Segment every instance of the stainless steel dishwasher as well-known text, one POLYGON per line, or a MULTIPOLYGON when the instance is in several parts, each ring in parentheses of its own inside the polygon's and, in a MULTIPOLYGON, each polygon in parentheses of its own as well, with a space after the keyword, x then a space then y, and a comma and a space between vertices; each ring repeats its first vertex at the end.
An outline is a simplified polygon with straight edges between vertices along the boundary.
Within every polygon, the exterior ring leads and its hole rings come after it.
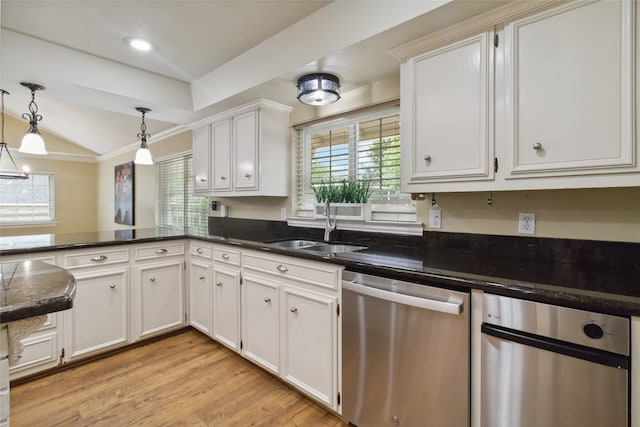
POLYGON ((546 427, 550 426, 611 427, 629 427, 629 373, 630 323, 628 318, 613 316, 484 293, 481 350, 481 427, 546 427))
POLYGON ((361 427, 405 426, 410 427, 461 427, 469 425, 469 294, 440 288, 345 271, 342 284, 343 294, 343 339, 343 417, 353 425, 361 427))

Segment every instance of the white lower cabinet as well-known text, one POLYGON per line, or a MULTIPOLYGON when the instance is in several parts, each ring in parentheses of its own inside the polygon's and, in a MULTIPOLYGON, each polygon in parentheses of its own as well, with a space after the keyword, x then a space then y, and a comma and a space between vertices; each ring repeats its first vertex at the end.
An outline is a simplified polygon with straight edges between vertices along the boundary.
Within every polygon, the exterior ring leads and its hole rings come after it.
POLYGON ((136 272, 137 298, 139 303, 136 321, 139 325, 139 337, 144 337, 176 327, 182 326, 184 322, 183 289, 183 269, 184 261, 180 259, 175 259, 171 261, 138 265, 134 268, 136 272))
POLYGON ((237 351, 240 351, 240 270, 214 266, 213 307, 213 337, 225 345, 237 351))
POLYGON ((208 335, 211 335, 211 289, 212 267, 211 262, 205 262, 192 259, 189 264, 189 317, 190 325, 208 335))
POLYGON ((337 354, 337 298, 287 286, 283 290, 284 311, 283 316, 284 321, 282 338, 283 354, 282 374, 283 378, 310 394, 322 402, 335 409, 336 407, 338 365, 337 354))
POLYGON ((280 283, 276 281, 250 274, 243 274, 242 287, 242 354, 249 359, 275 374, 280 374, 280 283))
POLYGON ((46 322, 37 331, 22 339, 23 351, 20 359, 8 369, 11 379, 15 379, 41 371, 41 370, 53 368, 62 363, 62 351, 63 347, 61 319, 62 319, 62 313, 48 313, 46 322))
POLYGON ((73 272, 77 282, 77 292, 72 309, 63 312, 65 319, 65 360, 72 360, 126 344, 129 340, 128 305, 128 299, 129 268, 126 266, 95 271, 73 272))

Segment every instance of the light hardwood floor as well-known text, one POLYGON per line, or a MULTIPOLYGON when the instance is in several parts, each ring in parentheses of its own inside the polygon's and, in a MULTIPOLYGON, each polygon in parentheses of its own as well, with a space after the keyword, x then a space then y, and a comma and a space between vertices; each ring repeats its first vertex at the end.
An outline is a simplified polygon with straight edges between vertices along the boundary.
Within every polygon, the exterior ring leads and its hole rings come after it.
POLYGON ((181 333, 98 360, 50 375, 46 377, 11 387, 11 427, 86 426, 294 426, 347 426, 342 420, 233 352, 193 329, 188 329, 181 333))

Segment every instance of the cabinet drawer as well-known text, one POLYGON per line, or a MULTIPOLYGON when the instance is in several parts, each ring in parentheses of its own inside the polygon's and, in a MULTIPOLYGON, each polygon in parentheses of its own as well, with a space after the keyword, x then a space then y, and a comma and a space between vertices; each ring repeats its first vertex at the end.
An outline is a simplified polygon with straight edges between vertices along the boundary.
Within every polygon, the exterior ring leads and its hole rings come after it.
POLYGON ((184 243, 170 243, 168 244, 161 244, 150 246, 143 247, 139 247, 135 248, 135 259, 138 260, 152 259, 171 256, 184 255, 184 243))
POLYGON ((222 247, 217 247, 213 249, 214 261, 220 263, 239 267, 241 258, 239 251, 230 250, 226 248, 222 247))
POLYGON ((82 267, 120 263, 129 261, 129 251, 126 249, 105 250, 105 249, 91 252, 73 253, 64 255, 64 259, 63 263, 65 267, 82 267))
POLYGON ((281 256, 276 257, 247 253, 243 253, 243 264, 245 269, 271 274, 282 278, 286 278, 300 282, 322 287, 327 289, 338 290, 338 284, 340 267, 318 262, 308 261, 303 261, 296 258, 281 256))
POLYGON ((190 253, 192 256, 196 256, 201 258, 212 259, 213 250, 210 245, 191 242, 190 245, 190 253))

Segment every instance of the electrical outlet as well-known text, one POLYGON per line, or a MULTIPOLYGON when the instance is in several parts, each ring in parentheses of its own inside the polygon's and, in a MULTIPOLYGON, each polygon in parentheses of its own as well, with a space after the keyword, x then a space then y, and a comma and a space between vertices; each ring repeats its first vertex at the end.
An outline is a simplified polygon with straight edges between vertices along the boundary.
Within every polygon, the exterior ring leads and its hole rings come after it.
POLYGON ((442 223, 441 210, 437 209, 431 209, 429 212, 429 228, 438 229, 442 228, 442 223))
POLYGON ((286 220, 286 208, 284 207, 280 209, 280 219, 282 220, 286 220))
POLYGON ((525 212, 519 212, 519 219, 518 232, 521 234, 531 234, 531 235, 535 234, 535 213, 525 212))

